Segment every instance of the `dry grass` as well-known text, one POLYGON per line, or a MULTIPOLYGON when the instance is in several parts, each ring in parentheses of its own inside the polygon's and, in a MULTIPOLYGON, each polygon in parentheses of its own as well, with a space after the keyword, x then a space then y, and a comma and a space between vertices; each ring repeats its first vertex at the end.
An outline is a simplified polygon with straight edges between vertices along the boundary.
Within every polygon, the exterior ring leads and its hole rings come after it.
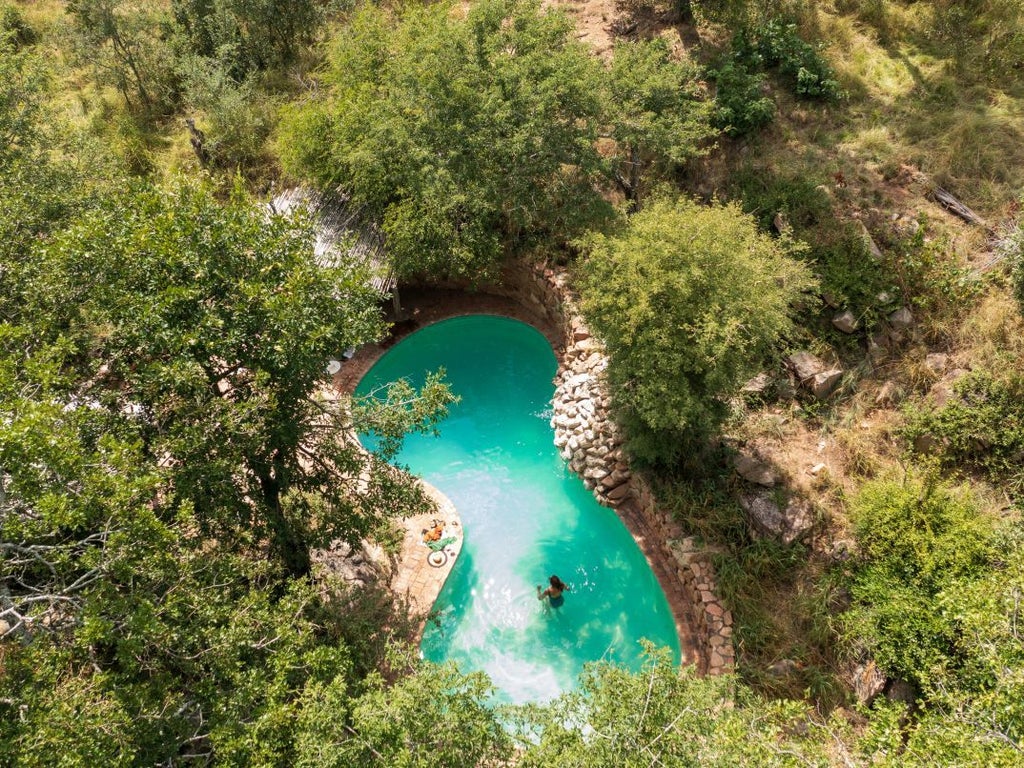
POLYGON ((1021 365, 1024 361, 1024 319, 1017 304, 1007 291, 994 288, 981 302, 975 311, 968 317, 959 330, 959 342, 964 360, 972 367, 996 370, 1005 365, 1021 365))
MULTIPOLYGON (((873 166, 907 163, 924 171, 981 213, 994 216, 1002 213, 1024 186, 1024 78, 991 83, 962 71, 954 75, 953 62, 932 44, 928 31, 932 24, 930 6, 925 3, 903 4, 882 1, 869 3, 835 3, 841 9, 849 6, 850 13, 837 13, 826 8, 817 13, 815 25, 826 42, 828 56, 849 96, 827 141, 856 163, 873 166)), ((792 127, 799 138, 799 125, 792 127)))

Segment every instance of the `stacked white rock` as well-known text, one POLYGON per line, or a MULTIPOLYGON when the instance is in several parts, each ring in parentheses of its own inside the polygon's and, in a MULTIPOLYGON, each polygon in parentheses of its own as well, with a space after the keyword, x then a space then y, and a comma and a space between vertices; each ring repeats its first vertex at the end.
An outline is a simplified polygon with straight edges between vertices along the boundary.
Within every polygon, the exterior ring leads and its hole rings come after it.
POLYGON ((556 377, 551 424, 554 430, 554 441, 572 471, 581 476, 587 488, 593 491, 598 501, 606 506, 615 506, 629 495, 630 471, 622 450, 622 438, 610 415, 610 401, 605 376, 608 361, 600 342, 592 337, 581 319, 568 306, 571 326, 568 344, 556 377))

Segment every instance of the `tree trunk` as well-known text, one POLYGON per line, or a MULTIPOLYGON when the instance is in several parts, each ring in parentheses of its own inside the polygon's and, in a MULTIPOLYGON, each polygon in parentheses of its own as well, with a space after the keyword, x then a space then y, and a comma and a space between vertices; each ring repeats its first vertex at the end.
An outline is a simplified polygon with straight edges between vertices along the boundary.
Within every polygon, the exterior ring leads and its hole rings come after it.
POLYGON ((271 544, 276 554, 290 575, 294 577, 303 577, 309 575, 311 568, 311 558, 308 544, 299 529, 287 520, 281 502, 282 491, 279 479, 283 471, 283 462, 276 458, 269 468, 261 463, 256 470, 271 531, 271 544))

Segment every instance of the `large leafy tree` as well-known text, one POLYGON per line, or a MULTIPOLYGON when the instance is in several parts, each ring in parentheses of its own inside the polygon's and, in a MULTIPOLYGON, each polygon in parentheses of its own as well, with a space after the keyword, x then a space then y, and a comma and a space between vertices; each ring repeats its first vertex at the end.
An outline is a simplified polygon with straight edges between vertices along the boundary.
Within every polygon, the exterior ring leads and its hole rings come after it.
MULTIPOLYGON (((177 761, 275 764, 290 752, 291 724, 303 686, 315 680, 349 679, 350 654, 337 640, 339 617, 307 580, 286 580, 274 564, 235 552, 201 536, 196 516, 167 497, 159 469, 148 461, 139 443, 116 437, 102 408, 66 406, 39 396, 57 393, 41 381, 35 397, 11 394, 22 386, 4 387, 4 424, 0 431, 0 460, 6 469, 4 500, 0 504, 1 620, 4 675, 0 676, 0 763, 24 765, 149 765, 177 761)), ((33 360, 32 371, 52 370, 52 362, 33 360)))
POLYGON ((174 69, 174 55, 170 40, 172 33, 170 16, 157 4, 141 4, 117 0, 68 0, 67 11, 70 18, 75 53, 81 62, 92 67, 99 82, 116 88, 130 109, 160 114, 170 111, 177 102, 179 88, 174 69))
POLYGON ((628 432, 633 452, 645 460, 674 460, 685 445, 711 430, 722 416, 724 400, 753 372, 783 333, 791 327, 791 305, 812 282, 806 267, 790 257, 790 245, 759 233, 754 220, 734 205, 701 206, 691 200, 657 200, 634 216, 619 235, 594 237, 589 257, 581 269, 582 310, 607 345, 610 357, 609 373, 615 405, 628 432))
POLYGON ((610 159, 612 177, 634 208, 640 204, 646 183, 705 151, 713 102, 704 98, 696 65, 674 59, 669 46, 663 37, 648 41, 622 43, 616 46, 612 63, 606 78, 607 117, 611 137, 617 142, 617 150, 610 159))
POLYGON ((617 47, 613 66, 607 71, 575 38, 568 18, 528 0, 485 0, 464 12, 445 3, 408 10, 395 22, 386 11, 366 5, 333 44, 324 88, 285 117, 280 146, 285 165, 291 172, 352 193, 381 223, 400 274, 474 275, 522 246, 570 241, 588 228, 607 223, 612 211, 598 190, 616 183, 635 203, 647 173, 666 170, 696 154, 710 131, 694 68, 674 60, 663 40, 617 47))
POLYGON ((141 184, 113 191, 67 221, 66 211, 18 247, 23 258, 10 265, 18 279, 0 329, 0 644, 5 674, 0 681, 0 762, 42 766, 56 756, 75 765, 157 764, 169 762, 285 764, 294 750, 296 716, 307 684, 347 690, 356 667, 345 638, 350 604, 327 584, 308 581, 309 549, 333 536, 361 537, 380 521, 419 502, 409 481, 351 446, 350 430, 379 428, 392 437, 433 418, 447 391, 432 384, 424 400, 402 386, 391 402, 347 412, 314 394, 324 380, 324 360, 339 347, 374 337, 381 329, 375 297, 356 271, 322 270, 311 262, 309 231, 301 224, 277 218, 236 191, 222 201, 208 184, 183 181, 168 191, 141 184))
POLYGON ((400 272, 474 273, 501 258, 509 247, 544 236, 572 237, 604 208, 592 185, 601 159, 593 146, 600 107, 597 62, 573 39, 571 23, 560 13, 541 11, 537 3, 514 0, 488 0, 474 5, 465 16, 447 3, 409 9, 394 25, 388 13, 367 3, 331 46, 326 98, 314 100, 286 117, 281 151, 287 168, 299 174, 312 176, 323 185, 348 187, 382 221, 390 249, 400 272))
MULTIPOLYGON (((340 535, 355 540, 418 497, 411 486, 376 460, 365 493, 354 490, 366 460, 344 435, 351 426, 339 404, 314 396, 324 379, 323 362, 341 349, 375 339, 382 330, 376 295, 358 269, 322 269, 312 262, 309 230, 246 201, 238 191, 221 204, 207 186, 181 183, 169 192, 144 186, 117 194, 40 248, 25 275, 26 316, 33 319, 29 350, 48 344, 63 348, 68 402, 90 402, 110 414, 111 423, 140 442, 147 457, 165 467, 171 494, 194 512, 203 532, 222 541, 269 542, 275 555, 295 575, 309 571, 309 547, 340 535)), ((431 398, 404 412, 403 427, 431 417, 444 396, 443 389, 430 385, 431 398)))

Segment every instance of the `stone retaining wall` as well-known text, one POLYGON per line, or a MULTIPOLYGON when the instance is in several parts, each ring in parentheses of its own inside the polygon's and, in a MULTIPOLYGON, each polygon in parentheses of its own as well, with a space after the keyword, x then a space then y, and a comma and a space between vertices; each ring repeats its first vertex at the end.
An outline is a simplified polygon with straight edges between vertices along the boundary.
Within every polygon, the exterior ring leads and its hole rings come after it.
POLYGON ((694 638, 702 645, 698 666, 702 671, 714 675, 732 672, 736 663, 732 638, 733 624, 731 612, 719 600, 712 555, 713 551, 700 543, 696 538, 685 536, 681 526, 672 515, 659 509, 653 494, 642 478, 635 476, 631 482, 635 493, 636 507, 654 533, 684 592, 691 599, 694 638))
MULTIPOLYGON (((662 584, 671 603, 675 594, 688 606, 689 621, 681 622, 677 614, 677 625, 689 622, 698 669, 707 674, 722 674, 734 669, 731 614, 718 599, 711 552, 687 536, 670 514, 660 510, 647 484, 630 470, 622 449, 622 438, 610 416, 610 402, 604 374, 608 362, 601 343, 591 335, 580 314, 565 271, 518 261, 504 268, 498 282, 475 288, 481 291, 510 298, 533 311, 548 328, 560 328, 564 342, 556 350, 559 360, 551 423, 555 433, 554 442, 571 469, 579 475, 601 504, 615 508, 631 528, 649 559, 661 560, 662 568, 655 568, 660 578, 673 580, 676 584, 662 584)), ((465 284, 450 283, 440 287, 468 288, 465 284)), ((686 610, 685 606, 673 605, 674 614, 686 610)))

